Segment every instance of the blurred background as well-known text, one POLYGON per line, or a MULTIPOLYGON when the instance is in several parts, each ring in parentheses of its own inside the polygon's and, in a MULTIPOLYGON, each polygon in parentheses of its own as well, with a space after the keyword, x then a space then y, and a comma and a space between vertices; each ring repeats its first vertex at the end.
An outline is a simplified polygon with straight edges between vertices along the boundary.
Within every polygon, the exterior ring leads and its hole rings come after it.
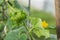
MULTIPOLYGON (((55 0, 30 0, 30 10, 31 14, 30 12, 31 15, 30 16, 38 17, 42 19, 43 20, 47 21, 49 24, 49 26, 54 26, 55 27, 56 26, 55 13, 55 0)), ((29 4, 29 0, 18 0, 18 2, 22 4, 25 8, 28 8, 29 4)))
MULTIPOLYGON (((35 7, 34 8, 39 10, 43 10, 53 13, 54 16, 55 14, 55 0, 31 0, 31 7, 35 7)), ((25 6, 28 6, 28 1, 30 0, 17 0, 25 6)))

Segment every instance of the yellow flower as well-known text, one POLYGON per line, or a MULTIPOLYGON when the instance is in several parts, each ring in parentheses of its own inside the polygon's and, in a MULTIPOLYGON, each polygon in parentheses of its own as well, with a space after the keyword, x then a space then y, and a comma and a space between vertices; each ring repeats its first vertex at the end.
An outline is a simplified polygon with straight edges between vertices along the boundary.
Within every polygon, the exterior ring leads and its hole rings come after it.
POLYGON ((48 27, 48 23, 45 22, 47 21, 43 21, 42 24, 43 27, 46 28, 48 27))

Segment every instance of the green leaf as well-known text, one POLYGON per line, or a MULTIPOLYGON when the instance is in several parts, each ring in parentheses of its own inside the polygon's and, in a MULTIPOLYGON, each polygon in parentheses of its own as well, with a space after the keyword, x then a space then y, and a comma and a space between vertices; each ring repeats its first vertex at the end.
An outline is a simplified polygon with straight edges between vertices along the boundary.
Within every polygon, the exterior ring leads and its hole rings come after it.
MULTIPOLYGON (((6 40, 19 40, 21 35, 21 33, 26 31, 24 27, 20 27, 19 29, 13 30, 7 33, 5 38, 3 39, 6 40)), ((25 34, 24 33, 24 35, 25 35, 25 34)), ((21 38, 22 38, 22 37, 21 36, 21 38)))
POLYGON ((20 39, 21 40, 27 40, 27 35, 24 33, 25 34, 21 34, 20 39))
POLYGON ((50 36, 50 34, 48 30, 46 30, 34 29, 33 31, 36 35, 36 36, 40 38, 41 36, 45 36, 45 38, 51 37, 50 36))
POLYGON ((30 20, 32 27, 36 27, 43 28, 42 25, 42 20, 40 18, 30 17, 30 20))
POLYGON ((46 37, 44 38, 49 38, 50 37, 50 33, 49 30, 44 30, 44 34, 42 34, 46 37))
POLYGON ((42 25, 42 21, 39 17, 38 20, 35 26, 40 28, 43 29, 42 25))
POLYGON ((42 31, 41 33, 40 30, 33 30, 33 34, 34 32, 38 38, 39 36, 39 39, 42 35, 42 31))

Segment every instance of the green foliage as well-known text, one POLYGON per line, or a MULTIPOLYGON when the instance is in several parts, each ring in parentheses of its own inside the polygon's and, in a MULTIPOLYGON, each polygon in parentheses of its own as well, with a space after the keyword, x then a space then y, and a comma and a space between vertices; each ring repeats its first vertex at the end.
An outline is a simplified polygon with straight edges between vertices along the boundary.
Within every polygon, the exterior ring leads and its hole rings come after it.
POLYGON ((26 34, 22 32, 26 32, 25 31, 24 29, 26 28, 22 27, 21 28, 14 30, 11 31, 7 33, 7 34, 4 40, 26 40, 27 38, 26 34))
POLYGON ((4 26, 2 22, 0 25, 0 31, 3 30, 4 26))
POLYGON ((21 34, 20 39, 18 40, 27 40, 27 35, 25 34, 21 34))
POLYGON ((29 32, 31 32, 31 31, 37 35, 37 37, 41 38, 39 37, 44 36, 46 37, 44 38, 48 38, 50 36, 49 31, 49 30, 44 29, 42 26, 42 20, 40 18, 36 18, 32 17, 30 21, 31 21, 32 28, 31 28, 29 32))
MULTIPOLYGON (((10 6, 12 5, 8 4, 8 11, 9 19, 11 22, 13 27, 11 28, 17 28, 15 27, 23 25, 23 22, 26 18, 26 14, 24 10, 21 10, 17 8, 14 4, 14 0, 13 2, 12 0, 13 4, 11 4, 15 6, 10 6)), ((10 1, 9 0, 9 2, 10 2, 10 1)), ((15 2, 15 4, 16 4, 16 3, 15 2)))
MULTIPOLYGON (((36 17, 31 15, 30 17, 26 15, 28 15, 27 9, 23 7, 22 5, 19 5, 19 3, 17 2, 17 0, 5 0, 7 2, 7 10, 9 11, 6 14, 8 17, 6 21, 4 19, 3 24, 0 24, 0 30, 2 30, 2 32, 0 32, 0 35, 2 34, 2 39, 1 36, 0 37, 1 39, 0 40, 4 39, 4 40, 40 40, 41 36, 43 40, 43 37, 42 36, 44 36, 45 39, 46 39, 50 37, 50 32, 49 29, 45 29, 45 28, 43 28, 43 26, 42 26, 42 21, 41 18, 40 18, 36 16, 36 17), (30 20, 31 27, 30 26, 27 26, 27 20, 30 20), (5 31, 7 32, 5 33, 5 31), (35 34, 33 35, 33 34, 35 34), (35 37, 36 36, 36 37, 35 37)), ((4 0, 3 0, 2 1, 0 0, 1 4, 3 4, 3 2, 4 0)), ((2 18, 2 15, 0 14, 1 17, 2 18)), ((3 6, 1 5, 1 7, 3 6)), ((6 5, 5 5, 6 6, 6 5)), ((0 8, 1 9, 1 8, 0 8)), ((0 10, 1 11, 1 10, 0 10)))
POLYGON ((0 0, 0 5, 2 5, 3 1, 4 0, 0 0))

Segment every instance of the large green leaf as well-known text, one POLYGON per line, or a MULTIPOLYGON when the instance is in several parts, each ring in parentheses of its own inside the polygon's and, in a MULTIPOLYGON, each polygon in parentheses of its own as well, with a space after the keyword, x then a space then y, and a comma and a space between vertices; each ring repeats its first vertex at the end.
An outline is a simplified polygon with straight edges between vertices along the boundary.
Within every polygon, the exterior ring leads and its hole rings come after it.
POLYGON ((26 31, 24 27, 21 27, 21 28, 15 30, 13 30, 7 33, 5 38, 4 38, 4 40, 20 40, 20 37, 21 37, 21 40, 23 40, 22 38, 25 38, 24 40, 26 40, 26 35, 25 34, 22 34, 22 32, 24 33, 26 31), (21 34, 22 34, 22 35, 21 34))

